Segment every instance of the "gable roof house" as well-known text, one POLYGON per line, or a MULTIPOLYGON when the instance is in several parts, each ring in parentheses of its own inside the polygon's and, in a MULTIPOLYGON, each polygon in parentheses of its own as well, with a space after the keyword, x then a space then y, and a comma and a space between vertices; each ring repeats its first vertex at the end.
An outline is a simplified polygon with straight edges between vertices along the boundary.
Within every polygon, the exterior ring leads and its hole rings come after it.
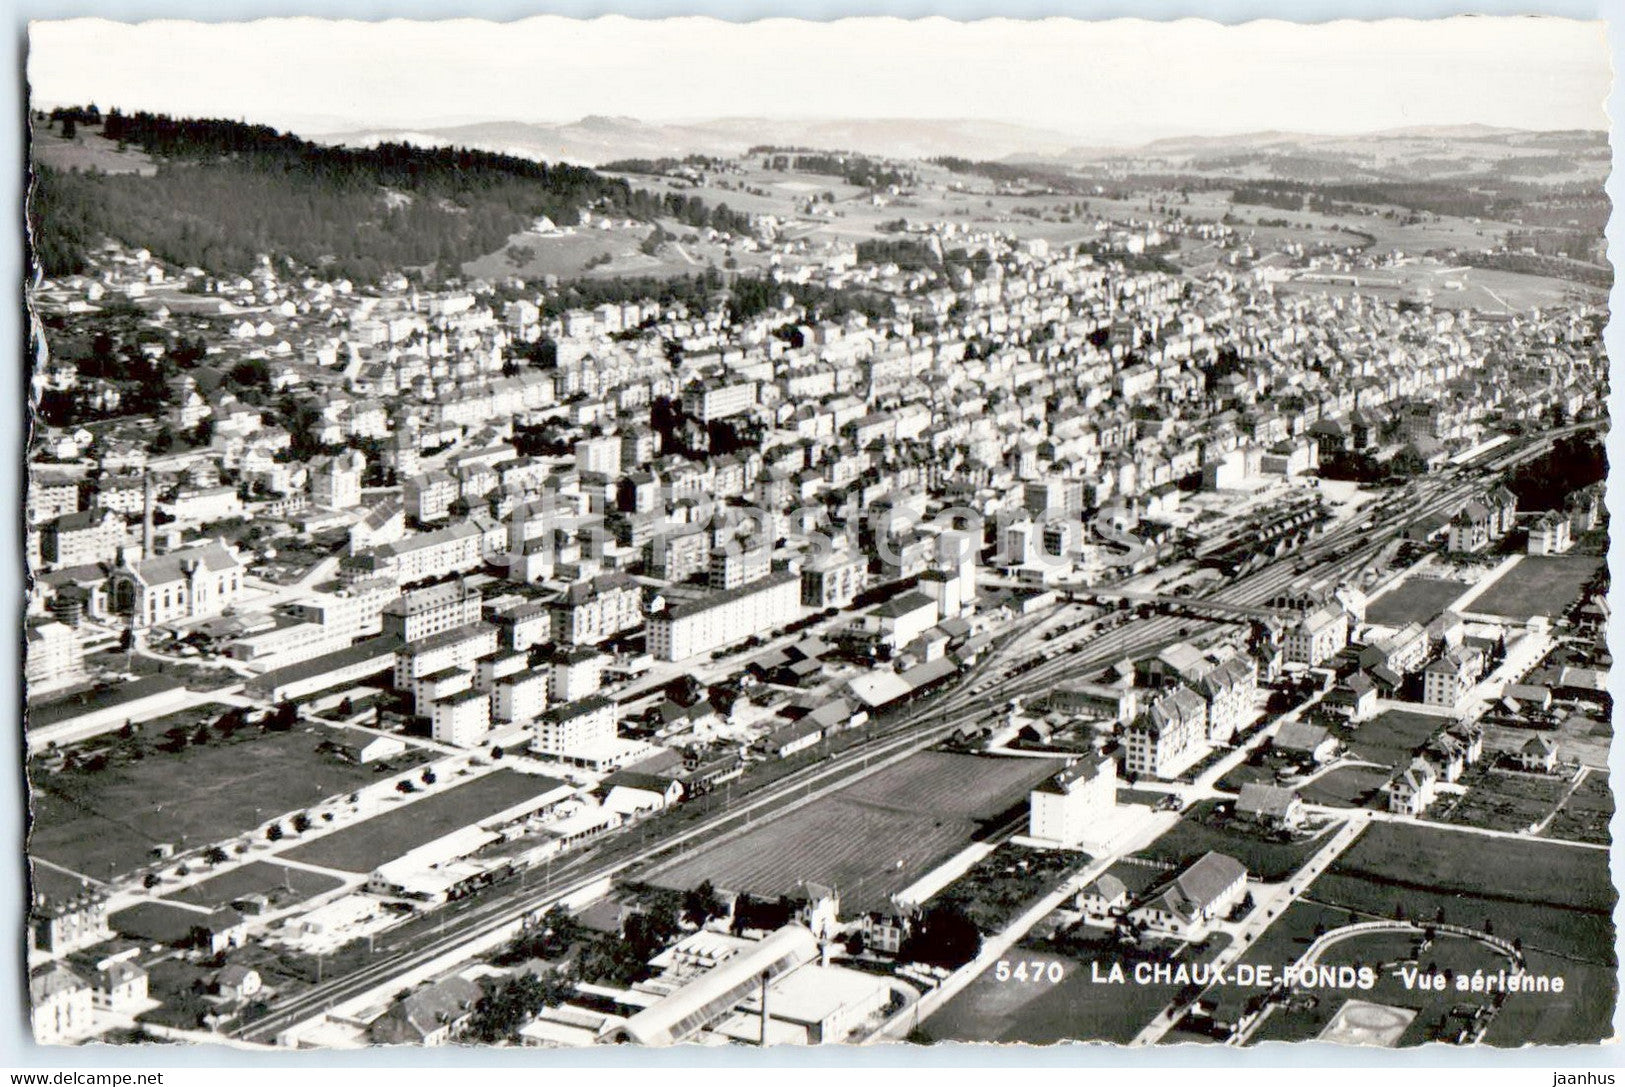
POLYGON ((453 1039, 466 1026, 483 991, 477 984, 462 977, 449 977, 410 994, 394 1003, 377 1019, 368 1025, 368 1038, 373 1044, 435 1046, 442 1045, 453 1039))
POLYGON ((1245 896, 1247 870, 1239 861, 1226 855, 1210 851, 1168 880, 1153 889, 1129 914, 1130 919, 1143 924, 1150 930, 1188 940, 1201 940, 1210 921, 1228 914, 1245 896))

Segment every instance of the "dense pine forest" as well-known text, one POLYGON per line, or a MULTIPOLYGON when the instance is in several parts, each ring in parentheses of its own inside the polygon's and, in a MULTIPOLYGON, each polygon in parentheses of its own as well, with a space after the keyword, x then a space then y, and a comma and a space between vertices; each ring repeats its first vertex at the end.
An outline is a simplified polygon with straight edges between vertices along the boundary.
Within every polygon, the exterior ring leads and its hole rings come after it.
POLYGON ((29 210, 33 259, 46 276, 81 271, 87 252, 105 236, 148 249, 161 259, 221 274, 247 272, 262 252, 363 282, 413 268, 454 276, 462 263, 501 249, 509 237, 542 216, 572 223, 583 208, 645 221, 668 217, 695 227, 746 233, 749 217, 678 194, 656 195, 585 168, 472 150, 385 144, 369 148, 325 147, 262 126, 222 120, 179 119, 157 114, 106 112, 90 107, 55 111, 49 118, 69 139, 98 140, 145 152, 157 161, 156 175, 90 173, 35 166, 29 210))

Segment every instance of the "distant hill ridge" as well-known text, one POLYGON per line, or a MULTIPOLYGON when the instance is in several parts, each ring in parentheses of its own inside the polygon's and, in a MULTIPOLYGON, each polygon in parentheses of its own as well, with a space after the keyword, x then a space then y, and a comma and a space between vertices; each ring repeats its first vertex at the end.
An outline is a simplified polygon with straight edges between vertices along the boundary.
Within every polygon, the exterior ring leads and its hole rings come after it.
POLYGON ((33 126, 65 139, 138 148, 161 167, 151 176, 55 170, 45 156, 37 156, 29 209, 33 257, 46 274, 57 275, 82 269, 87 248, 107 237, 147 248, 165 260, 222 273, 246 272, 263 252, 362 281, 373 281, 385 273, 437 265, 449 269, 502 247, 508 238, 542 216, 568 223, 587 207, 636 219, 670 217, 691 225, 747 233, 749 218, 677 193, 658 196, 584 167, 459 147, 427 147, 385 142, 363 148, 319 145, 262 125, 73 107, 34 119, 33 126))

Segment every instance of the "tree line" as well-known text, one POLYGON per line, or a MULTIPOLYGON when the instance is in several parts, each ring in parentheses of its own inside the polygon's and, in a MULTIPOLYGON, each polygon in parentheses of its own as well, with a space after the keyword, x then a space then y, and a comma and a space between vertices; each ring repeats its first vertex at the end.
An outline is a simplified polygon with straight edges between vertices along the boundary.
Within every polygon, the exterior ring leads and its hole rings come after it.
POLYGON ((61 113, 56 123, 75 124, 86 136, 144 150, 160 162, 155 176, 62 171, 36 164, 29 214, 33 261, 47 276, 81 272, 90 249, 106 236, 147 248, 163 261, 222 274, 244 274, 264 254, 276 254, 331 275, 371 282, 390 272, 432 268, 442 277, 458 275, 462 263, 496 251, 539 217, 572 222, 584 208, 636 219, 672 218, 696 227, 749 234, 750 217, 679 194, 653 194, 590 169, 462 148, 426 148, 388 143, 366 148, 320 146, 265 126, 215 119, 180 119, 153 113, 94 112, 78 107, 61 113))

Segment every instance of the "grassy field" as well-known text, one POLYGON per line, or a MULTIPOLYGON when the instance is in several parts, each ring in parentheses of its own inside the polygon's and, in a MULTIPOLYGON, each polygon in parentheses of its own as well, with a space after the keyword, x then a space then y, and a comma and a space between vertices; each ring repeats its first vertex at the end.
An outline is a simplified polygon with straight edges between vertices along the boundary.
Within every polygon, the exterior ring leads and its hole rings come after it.
POLYGON ((1612 1020, 1618 993, 1616 968, 1526 950, 1526 964, 1532 974, 1564 977, 1564 993, 1519 994, 1511 997, 1491 1025, 1484 1038, 1487 1044, 1511 1047, 1527 1044, 1560 1045, 1593 1043, 1614 1036, 1612 1020))
POLYGON ((1055 761, 1024 758, 1003 759, 925 751, 839 792, 662 867, 647 878, 656 885, 686 890, 707 879, 720 888, 773 897, 793 892, 808 880, 839 888, 844 912, 886 907, 890 898, 973 840, 978 831, 1024 800, 1031 788, 1057 770, 1055 761))
POLYGON ((1306 892, 1315 901, 1376 916, 1433 919, 1442 911, 1446 921, 1479 927, 1489 920, 1496 935, 1520 939, 1525 947, 1603 966, 1614 963, 1614 928, 1611 914, 1617 897, 1610 878, 1607 852, 1530 839, 1495 838, 1426 825, 1379 823, 1372 825, 1346 854, 1306 892))
POLYGON ((263 861, 254 861, 164 896, 165 900, 213 908, 223 907, 252 893, 266 894, 275 909, 313 897, 341 886, 343 881, 329 875, 263 861))
POLYGON ((1468 591, 1469 586, 1457 580, 1420 577, 1412 577, 1368 603, 1366 616, 1369 623, 1396 627, 1411 622, 1426 624, 1443 612, 1448 605, 1468 591))
POLYGON ((418 847, 508 809, 563 784, 555 779, 500 769, 469 782, 411 802, 286 851, 287 858, 318 866, 359 873, 370 872, 418 847))
POLYGON ((1173 998, 1179 987, 1174 985, 1099 984, 1091 980, 1090 961, 1045 951, 1012 951, 1010 960, 1042 964, 1038 981, 998 980, 995 969, 986 971, 923 1023, 913 1038, 930 1042, 948 1041, 1045 1045, 1069 1041, 1099 1041, 1126 1044, 1173 998), (1049 963, 1059 964, 1062 974, 1060 982, 1050 982, 1049 963))
POLYGON ((1592 771, 1583 780, 1545 830, 1544 836, 1607 845, 1611 840, 1609 826, 1615 806, 1607 773, 1592 771))
POLYGON ((84 881, 47 865, 30 862, 29 867, 30 897, 42 895, 51 900, 58 901, 73 897, 86 889, 84 881))
POLYGON ((1366 767, 1347 767, 1334 770, 1299 789, 1299 794, 1306 803, 1360 808, 1381 800, 1377 793, 1391 776, 1391 771, 1366 767))
POLYGON ((1535 615, 1557 617, 1578 599, 1581 592, 1603 562, 1599 557, 1576 554, 1557 556, 1527 556, 1470 605, 1469 611, 1524 621, 1535 615))
MULTIPOLYGON (((222 840, 251 829, 264 819, 310 806, 330 796, 342 795, 376 778, 374 768, 355 766, 319 749, 326 731, 310 728, 281 733, 244 730, 228 740, 217 737, 202 745, 188 743, 177 751, 161 750, 165 730, 175 724, 174 715, 140 726, 136 739, 116 742, 104 751, 105 767, 95 757, 75 767, 50 771, 38 759, 30 766, 33 823, 29 847, 32 854, 100 880, 141 867, 157 843, 170 843, 180 850, 222 840)), ((209 714, 195 710, 183 716, 192 727, 209 719, 209 714)))
POLYGON ((1231 856, 1245 865, 1249 873, 1267 881, 1285 879, 1302 866, 1323 842, 1321 837, 1298 841, 1274 841, 1253 832, 1241 824, 1228 821, 1215 810, 1219 802, 1209 800, 1195 805, 1178 823, 1139 854, 1150 859, 1170 862, 1182 866, 1194 861, 1210 850, 1231 856))
POLYGON ((132 173, 149 177, 157 172, 157 165, 149 155, 142 151, 133 149, 120 150, 115 142, 101 138, 99 134, 91 135, 81 134, 72 139, 64 139, 59 131, 52 131, 42 124, 31 131, 31 155, 39 162, 56 170, 121 174, 132 173))

